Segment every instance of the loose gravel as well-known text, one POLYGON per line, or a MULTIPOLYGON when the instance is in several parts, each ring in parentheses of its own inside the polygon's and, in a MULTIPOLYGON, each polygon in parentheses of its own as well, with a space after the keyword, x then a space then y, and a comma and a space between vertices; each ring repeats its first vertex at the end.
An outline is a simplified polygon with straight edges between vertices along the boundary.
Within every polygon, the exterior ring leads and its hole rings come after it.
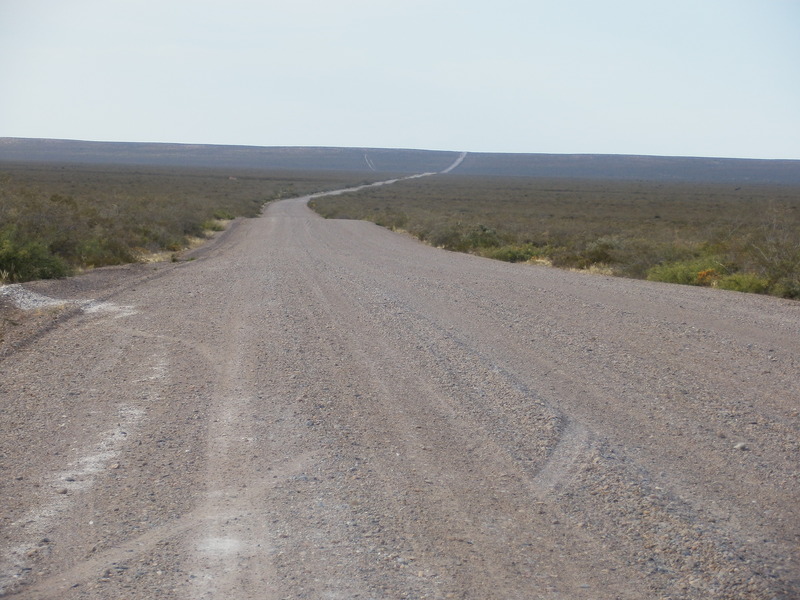
POLYGON ((185 262, 100 269, 74 279, 0 287, 0 411, 0 595, 33 599, 200 598, 725 599, 788 600, 800 596, 800 343, 800 304, 779 299, 506 264, 430 248, 367 223, 321 220, 298 199, 272 204, 261 218, 242 222, 185 262))

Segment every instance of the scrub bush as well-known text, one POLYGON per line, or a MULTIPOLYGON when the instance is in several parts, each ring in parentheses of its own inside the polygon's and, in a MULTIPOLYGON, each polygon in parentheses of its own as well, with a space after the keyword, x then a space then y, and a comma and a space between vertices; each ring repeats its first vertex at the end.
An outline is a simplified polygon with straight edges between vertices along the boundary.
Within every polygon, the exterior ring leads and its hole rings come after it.
POLYGON ((19 238, 13 228, 8 227, 0 232, 0 270, 3 274, 3 280, 9 282, 17 282, 37 279, 62 277, 68 275, 71 271, 65 261, 51 252, 44 243, 34 240, 25 240, 19 238))
POLYGON ((558 267, 596 271, 615 275, 693 285, 723 287, 763 293, 765 280, 768 294, 800 299, 800 187, 781 185, 744 185, 567 179, 449 175, 399 182, 392 186, 317 199, 313 208, 325 217, 366 219, 395 229, 393 215, 402 214, 405 230, 432 245, 511 262, 543 259, 558 267))
POLYGON ((712 285, 713 277, 722 266, 718 259, 714 257, 702 257, 691 260, 675 262, 654 266, 647 273, 647 280, 688 285, 712 285))
POLYGON ((766 279, 751 273, 735 273, 720 278, 716 283, 716 286, 722 289, 750 293, 763 294, 768 292, 769 288, 769 283, 766 279))
POLYGON ((187 248, 189 240, 222 229, 221 220, 257 216, 267 201, 286 196, 289 190, 302 194, 351 185, 357 175, 337 173, 306 173, 253 171, 230 173, 204 169, 160 169, 156 167, 126 167, 102 165, 0 164, 0 271, 6 281, 18 281, 65 276, 76 269, 130 263, 147 254, 166 250, 177 252, 187 248))

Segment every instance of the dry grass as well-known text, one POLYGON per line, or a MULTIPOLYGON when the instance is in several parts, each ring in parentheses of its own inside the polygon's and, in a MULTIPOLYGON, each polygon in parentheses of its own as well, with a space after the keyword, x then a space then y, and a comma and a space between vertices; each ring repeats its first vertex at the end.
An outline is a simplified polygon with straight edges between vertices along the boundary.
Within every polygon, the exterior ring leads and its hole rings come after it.
POLYGON ((636 278, 646 278, 800 298, 800 186, 668 183, 453 176, 438 177, 400 182, 390 187, 376 188, 352 194, 317 199, 312 206, 325 217, 365 219, 390 228, 407 231, 432 245, 508 261, 548 261, 557 266, 636 278), (714 273, 699 277, 699 273, 710 270, 714 273))
POLYGON ((9 282, 63 276, 75 270, 169 256, 224 228, 226 221, 236 217, 251 217, 259 214, 264 204, 276 199, 361 183, 364 176, 337 172, 312 173, 216 170, 208 169, 65 165, 1 164, 0 169, 0 277, 9 282))

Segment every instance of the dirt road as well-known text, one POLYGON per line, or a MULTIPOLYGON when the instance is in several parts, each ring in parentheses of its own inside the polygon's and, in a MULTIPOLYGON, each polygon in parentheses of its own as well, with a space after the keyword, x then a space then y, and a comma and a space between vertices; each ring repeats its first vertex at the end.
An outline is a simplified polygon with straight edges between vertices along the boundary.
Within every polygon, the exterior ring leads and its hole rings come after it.
POLYGON ((17 340, 0 354, 0 486, 0 591, 12 598, 105 599, 455 598, 472 599, 783 599, 800 597, 800 381, 800 303, 713 290, 625 280, 498 262, 441 251, 363 222, 321 220, 299 199, 272 204, 262 218, 240 222, 189 262, 99 270, 67 281, 27 283, 24 289, 68 302, 37 309, 37 335, 17 340))

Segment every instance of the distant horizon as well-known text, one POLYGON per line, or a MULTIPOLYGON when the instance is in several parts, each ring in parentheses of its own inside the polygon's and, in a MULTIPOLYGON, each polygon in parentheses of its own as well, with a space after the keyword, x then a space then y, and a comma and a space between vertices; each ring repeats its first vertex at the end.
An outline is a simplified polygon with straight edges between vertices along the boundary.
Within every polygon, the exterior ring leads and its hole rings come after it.
POLYGON ((364 149, 455 153, 465 152, 469 154, 500 155, 533 155, 556 156, 604 156, 691 159, 749 160, 756 161, 779 161, 800 162, 800 158, 764 158, 741 156, 715 156, 664 154, 649 154, 614 152, 551 152, 535 151, 525 152, 469 150, 416 147, 373 146, 357 145, 295 145, 281 144, 271 145, 188 142, 110 140, 67 138, 7 136, 0 136, 0 140, 19 140, 114 144, 129 144, 179 146, 261 148, 265 149, 276 148, 317 149, 364 149))
POLYGON ((274 147, 408 148, 479 153, 644 156, 800 160, 800 35, 800 3, 795 0, 650 0, 571 0, 567 2, 499 0, 406 0, 402 2, 296 0, 284 3, 249 0, 71 0, 3 0, 0 4, 0 135, 36 139, 274 147))

